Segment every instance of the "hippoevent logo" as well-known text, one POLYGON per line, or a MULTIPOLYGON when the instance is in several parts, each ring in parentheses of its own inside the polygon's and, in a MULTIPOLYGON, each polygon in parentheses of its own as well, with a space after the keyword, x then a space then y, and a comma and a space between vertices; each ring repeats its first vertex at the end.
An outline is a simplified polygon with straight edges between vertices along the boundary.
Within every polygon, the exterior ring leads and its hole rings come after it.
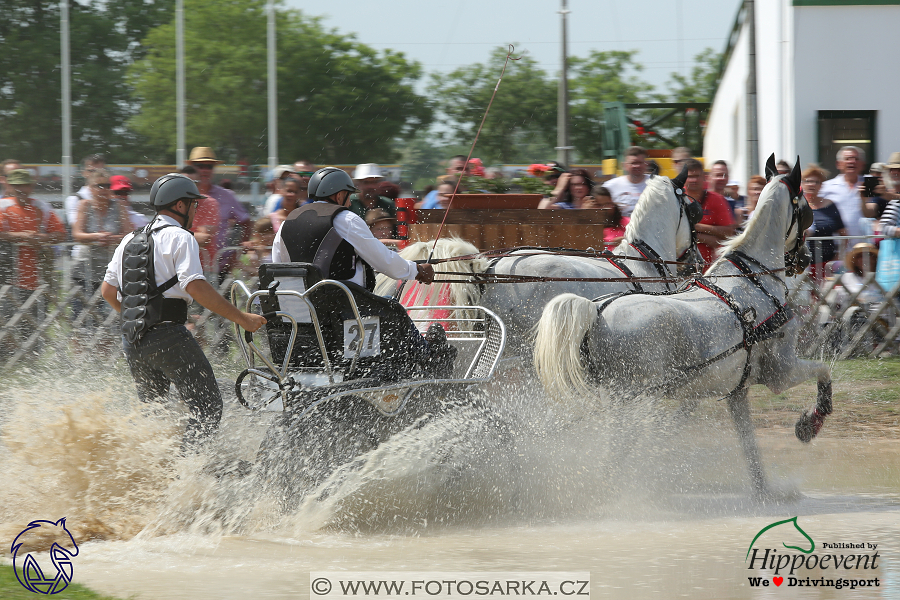
POLYGON ((812 537, 799 526, 796 516, 766 526, 757 533, 747 550, 745 560, 750 570, 769 572, 764 576, 748 576, 750 587, 832 587, 836 589, 848 588, 852 590, 863 587, 881 587, 881 580, 872 573, 878 566, 879 555, 877 551, 878 544, 869 542, 840 542, 819 544, 821 552, 816 552, 816 544, 812 537), (798 551, 791 554, 779 548, 765 546, 775 539, 788 539, 800 545, 791 545, 781 540, 782 548, 798 551), (765 533, 765 539, 757 544, 765 533))
POLYGON ((72 580, 73 572, 72 558, 78 555, 78 548, 71 533, 66 529, 65 517, 55 522, 42 520, 32 521, 27 528, 18 534, 11 546, 14 570, 21 585, 30 591, 41 594, 55 594, 64 590, 72 580), (34 554, 26 551, 26 549, 45 545, 50 539, 54 540, 49 550, 49 555, 52 566, 45 564, 43 569, 34 554))

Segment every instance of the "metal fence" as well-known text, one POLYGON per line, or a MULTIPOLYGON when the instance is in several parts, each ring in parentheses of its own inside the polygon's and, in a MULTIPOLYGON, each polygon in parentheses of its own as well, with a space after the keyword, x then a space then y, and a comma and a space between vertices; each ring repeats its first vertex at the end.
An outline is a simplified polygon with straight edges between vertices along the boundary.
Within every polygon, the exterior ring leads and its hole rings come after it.
MULTIPOLYGON (((0 286, 0 364, 3 370, 11 369, 26 358, 54 353, 71 357, 90 356, 92 360, 114 361, 119 355, 119 317, 101 297, 99 288, 89 294, 73 279, 74 265, 70 256, 72 243, 57 245, 53 266, 42 273, 42 283, 38 289, 25 293, 9 285, 0 286)), ((858 289, 848 290, 844 276, 838 273, 823 277, 807 272, 789 281, 789 299, 802 326, 799 350, 804 355, 829 355, 841 358, 900 353, 897 340, 900 335, 900 283, 889 290, 883 289, 875 279, 875 273, 866 271, 858 281, 858 289)), ((194 303, 190 312, 188 325, 204 347, 214 352, 225 353, 231 346, 232 327, 229 322, 194 303)), ((239 247, 222 248, 212 261, 214 272, 207 275, 212 284, 218 283, 218 266, 222 253, 243 250, 239 247)), ((841 260, 855 238, 813 238, 836 241, 841 260)), ((234 278, 228 276, 218 288, 225 295, 234 278)), ((254 284, 256 277, 242 277, 254 284)))

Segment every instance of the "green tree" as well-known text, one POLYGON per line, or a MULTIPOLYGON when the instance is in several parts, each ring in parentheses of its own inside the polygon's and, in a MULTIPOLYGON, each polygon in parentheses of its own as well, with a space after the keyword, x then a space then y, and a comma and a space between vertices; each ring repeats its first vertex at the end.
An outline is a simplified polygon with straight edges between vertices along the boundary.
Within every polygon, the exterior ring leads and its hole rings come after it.
POLYGON ((643 66, 634 60, 637 51, 592 51, 587 58, 570 57, 570 140, 576 151, 578 160, 585 162, 599 162, 603 157, 602 145, 604 121, 603 112, 603 102, 619 101, 629 103, 649 101, 654 87, 639 79, 636 74, 643 70, 643 66))
MULTIPOLYGON (((517 61, 510 61, 477 143, 475 154, 487 164, 494 162, 513 163, 546 160, 555 154, 556 122, 556 84, 539 68, 534 60, 526 56, 517 61)), ((496 48, 485 65, 480 63, 458 69, 450 73, 433 75, 429 90, 453 135, 454 140, 461 144, 470 145, 481 122, 503 67, 507 52, 507 48, 496 48)))
MULTIPOLYGON (((419 65, 390 50, 379 53, 347 36, 323 28, 318 18, 309 18, 294 10, 279 10, 277 21, 279 154, 287 160, 303 157, 320 163, 351 162, 389 162, 396 158, 395 144, 431 122, 431 111, 424 99, 415 94, 412 86, 421 74, 419 65)), ((227 161, 246 157, 252 162, 264 162, 267 155, 266 0, 236 0, 227 4, 212 0, 189 0, 185 1, 186 117, 187 145, 215 146, 227 161)), ((134 64, 129 73, 141 110, 132 121, 134 129, 147 137, 155 151, 171 158, 175 149, 175 66, 174 23, 155 27, 145 39, 146 56, 134 64)))
POLYGON ((449 157, 459 153, 453 147, 441 145, 437 136, 431 132, 423 130, 401 147, 400 159, 403 165, 403 179, 412 183, 414 189, 421 189, 429 185, 434 185, 437 177, 445 172, 446 161, 449 157))
MULTIPOLYGON (((170 17, 165 8, 171 1, 120 0, 108 3, 99 0, 69 3, 73 155, 77 158, 90 153, 105 152, 113 156, 133 155, 137 140, 123 127, 132 109, 124 81, 125 67, 142 48, 130 35, 170 17)), ((13 156, 27 162, 60 162, 62 152, 60 15, 58 2, 46 0, 7 0, 3 5, 3 17, 0 21, 0 132, 0 156, 13 156)))
POLYGON ((674 72, 670 76, 670 81, 666 84, 670 91, 670 102, 712 102, 718 81, 722 55, 711 48, 707 48, 694 57, 694 64, 688 77, 674 72))

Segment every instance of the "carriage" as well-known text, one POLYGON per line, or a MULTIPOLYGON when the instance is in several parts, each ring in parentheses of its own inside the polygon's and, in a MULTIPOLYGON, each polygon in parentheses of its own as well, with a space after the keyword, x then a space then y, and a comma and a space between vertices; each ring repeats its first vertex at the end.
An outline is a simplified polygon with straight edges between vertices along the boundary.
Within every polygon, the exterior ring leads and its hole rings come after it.
POLYGON ((488 309, 477 306, 404 307, 394 299, 382 297, 352 283, 325 279, 316 265, 304 263, 261 264, 258 290, 252 291, 242 280, 232 283, 231 301, 247 311, 258 308, 268 319, 264 336, 254 335, 235 326, 239 346, 247 366, 236 379, 235 392, 240 404, 252 411, 273 411, 279 413, 263 440, 257 462, 275 479, 295 490, 298 479, 314 487, 331 470, 373 448, 408 427, 477 401, 472 389, 492 380, 506 344, 506 329, 500 318, 488 309), (420 333, 438 322, 444 332, 440 356, 424 356, 420 333))

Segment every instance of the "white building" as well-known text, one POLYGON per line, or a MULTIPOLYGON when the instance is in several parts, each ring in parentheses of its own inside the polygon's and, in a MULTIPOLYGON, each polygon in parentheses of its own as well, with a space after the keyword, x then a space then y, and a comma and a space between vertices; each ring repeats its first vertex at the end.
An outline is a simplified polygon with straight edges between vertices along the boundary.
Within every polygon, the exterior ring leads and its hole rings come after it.
POLYGON ((722 158, 730 164, 732 176, 746 185, 751 165, 749 155, 751 90, 747 87, 750 78, 751 30, 747 9, 752 5, 756 24, 755 47, 758 157, 758 174, 762 174, 767 156, 774 152, 777 159, 786 159, 791 165, 799 154, 802 166, 815 161, 835 174, 835 154, 842 145, 857 145, 865 150, 868 162, 885 161, 891 152, 900 150, 900 75, 893 61, 900 56, 900 1, 804 0, 757 0, 741 5, 726 55, 726 64, 709 114, 704 140, 704 157, 707 164, 722 158))

